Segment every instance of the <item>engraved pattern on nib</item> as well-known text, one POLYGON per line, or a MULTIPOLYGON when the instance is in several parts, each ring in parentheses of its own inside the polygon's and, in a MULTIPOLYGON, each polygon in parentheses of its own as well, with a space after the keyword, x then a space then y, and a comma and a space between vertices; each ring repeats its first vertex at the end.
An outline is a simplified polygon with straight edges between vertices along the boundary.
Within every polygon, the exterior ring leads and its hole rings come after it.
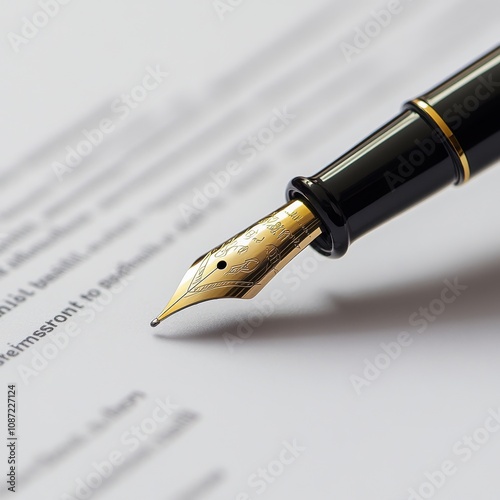
MULTIPOLYGON (((212 275, 217 276, 219 269, 217 265, 205 275, 205 273, 211 261, 215 260, 215 255, 226 256, 237 247, 233 246, 222 252, 213 250, 207 254, 200 264, 193 280, 186 292, 186 296, 203 293, 215 288, 232 287, 239 287, 248 288, 253 286, 254 282, 245 280, 227 280, 229 279, 205 282, 212 275)), ((259 264, 258 259, 247 259, 244 263, 232 266, 230 270, 224 274, 231 274, 236 275, 242 273, 249 273, 254 269, 250 268, 250 264, 254 264, 253 268, 259 264)), ((242 253, 248 250, 248 247, 241 247, 235 254, 242 253)))
POLYGON ((193 288, 201 282, 204 278, 203 279, 204 272, 206 268, 210 258, 210 254, 207 254, 200 264, 196 273, 189 287, 188 286, 188 291, 193 288))
POLYGON ((267 257, 270 266, 276 274, 278 271, 275 270, 275 267, 281 260, 279 249, 274 245, 269 245, 266 247, 267 257))
POLYGON ((252 298, 292 259, 321 233, 319 221, 303 202, 294 200, 209 252, 196 261, 187 272, 169 303, 158 317, 159 321, 184 308, 204 301, 222 298, 252 298))
POLYGON ((226 274, 249 273, 253 271, 260 263, 259 259, 252 258, 248 259, 242 264, 235 265, 231 267, 229 271, 226 272, 226 274))

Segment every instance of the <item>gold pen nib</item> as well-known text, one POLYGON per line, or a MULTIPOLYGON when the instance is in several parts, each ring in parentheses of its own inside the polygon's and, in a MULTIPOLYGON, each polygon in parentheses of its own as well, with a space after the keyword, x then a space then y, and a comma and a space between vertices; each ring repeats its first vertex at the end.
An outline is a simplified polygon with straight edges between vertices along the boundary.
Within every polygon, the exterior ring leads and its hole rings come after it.
POLYGON ((167 317, 189 306, 206 301, 221 298, 252 298, 291 260, 321 234, 320 222, 316 215, 300 200, 293 200, 268 216, 198 259, 187 272, 173 296, 161 313, 151 323, 151 327, 156 327, 167 317))

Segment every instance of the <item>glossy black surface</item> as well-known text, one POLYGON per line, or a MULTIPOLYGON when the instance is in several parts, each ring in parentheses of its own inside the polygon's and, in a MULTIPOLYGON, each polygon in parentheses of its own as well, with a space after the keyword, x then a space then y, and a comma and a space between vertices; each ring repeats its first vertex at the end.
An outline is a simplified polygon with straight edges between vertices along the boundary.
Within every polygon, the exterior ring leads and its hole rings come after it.
POLYGON ((465 152, 469 162, 472 176, 495 161, 499 157, 500 141, 500 46, 485 56, 424 95, 423 99, 434 108, 451 128, 465 152))
POLYGON ((405 111, 341 158, 310 178, 295 178, 289 185, 288 198, 299 196, 304 197, 322 220, 325 227, 324 235, 313 242, 313 246, 323 254, 338 257, 344 254, 350 243, 360 236, 445 186, 453 184, 455 177, 454 165, 441 139, 419 115, 410 111, 405 111))
MULTIPOLYGON (((346 252, 350 243, 372 229, 400 213, 446 186, 460 181, 461 171, 459 159, 435 123, 419 111, 409 108, 343 156, 312 177, 299 177, 292 180, 287 188, 287 199, 299 197, 305 200, 322 220, 324 233, 311 245, 326 256, 339 257, 346 252)), ((442 116, 456 135, 467 155, 473 174, 500 157, 500 107, 500 48, 492 52, 423 96, 442 116), (469 107, 459 121, 450 113, 457 113, 457 107, 467 103, 469 107), (472 101, 471 95, 477 99, 472 101)))

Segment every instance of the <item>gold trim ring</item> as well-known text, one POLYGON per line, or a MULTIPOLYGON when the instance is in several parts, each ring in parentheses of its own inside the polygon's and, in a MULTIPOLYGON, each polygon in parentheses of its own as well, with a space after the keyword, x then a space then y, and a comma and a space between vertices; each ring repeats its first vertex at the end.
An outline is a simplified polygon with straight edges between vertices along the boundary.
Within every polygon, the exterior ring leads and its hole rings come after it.
POLYGON ((418 98, 411 101, 411 103, 418 108, 430 118, 441 131, 447 139, 450 145, 456 154, 460 162, 463 176, 463 178, 458 180, 457 184, 465 183, 470 179, 471 175, 470 166, 466 155, 458 140, 451 129, 436 110, 423 99, 418 98))

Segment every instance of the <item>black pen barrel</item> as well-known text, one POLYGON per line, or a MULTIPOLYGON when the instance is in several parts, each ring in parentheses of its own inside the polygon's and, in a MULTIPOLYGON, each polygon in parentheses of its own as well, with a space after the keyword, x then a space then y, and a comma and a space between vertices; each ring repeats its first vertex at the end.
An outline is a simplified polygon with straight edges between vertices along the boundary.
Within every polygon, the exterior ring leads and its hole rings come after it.
MULTIPOLYGON (((474 63, 425 94, 422 99, 438 113, 449 127, 462 147, 470 165, 471 176, 475 174, 494 162, 498 159, 500 150, 500 46, 499 46, 474 63)), ((407 104, 411 109, 412 103, 407 104)))
POLYGON ((333 163, 311 177, 297 177, 290 182, 287 192, 288 199, 302 198, 320 218, 324 233, 311 244, 314 248, 325 255, 339 257, 345 253, 352 241, 448 185, 462 183, 500 157, 500 47, 497 48, 421 97, 405 104, 403 112, 333 163))

